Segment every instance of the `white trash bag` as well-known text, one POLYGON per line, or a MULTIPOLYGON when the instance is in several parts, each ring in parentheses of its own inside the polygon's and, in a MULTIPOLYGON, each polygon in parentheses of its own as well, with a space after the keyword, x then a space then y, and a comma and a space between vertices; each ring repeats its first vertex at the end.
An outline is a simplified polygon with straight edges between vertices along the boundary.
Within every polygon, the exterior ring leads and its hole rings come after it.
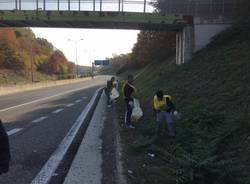
POLYGON ((119 93, 116 88, 114 88, 111 90, 110 99, 112 101, 117 98, 119 97, 119 93))
POLYGON ((133 102, 133 106, 132 115, 131 116, 133 120, 137 121, 143 116, 143 112, 140 106, 139 100, 135 98, 134 98, 133 102))

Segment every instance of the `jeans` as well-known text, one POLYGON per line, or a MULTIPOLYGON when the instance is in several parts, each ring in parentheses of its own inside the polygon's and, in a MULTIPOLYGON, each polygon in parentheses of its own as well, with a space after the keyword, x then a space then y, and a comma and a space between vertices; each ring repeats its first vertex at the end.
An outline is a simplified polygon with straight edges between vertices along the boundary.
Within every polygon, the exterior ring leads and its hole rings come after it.
POLYGON ((125 100, 126 106, 125 122, 125 123, 127 126, 131 125, 131 121, 132 109, 132 105, 130 104, 132 101, 125 100))
POLYGON ((157 124, 157 131, 161 130, 160 129, 161 124, 164 120, 166 122, 169 134, 169 135, 174 137, 176 135, 176 131, 173 119, 174 117, 173 113, 171 112, 166 112, 160 111, 162 112, 158 112, 156 116, 158 117, 156 118, 157 124))

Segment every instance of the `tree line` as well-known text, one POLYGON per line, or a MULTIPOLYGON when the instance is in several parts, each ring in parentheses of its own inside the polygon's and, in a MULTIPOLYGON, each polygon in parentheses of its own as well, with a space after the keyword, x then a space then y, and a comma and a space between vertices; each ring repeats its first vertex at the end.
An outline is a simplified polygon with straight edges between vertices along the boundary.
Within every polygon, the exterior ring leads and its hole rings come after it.
POLYGON ((25 75, 29 75, 31 71, 35 71, 50 75, 55 75, 66 76, 73 73, 74 69, 74 63, 68 61, 62 52, 54 47, 52 44, 45 39, 41 38, 36 38, 34 34, 31 29, 27 28, 5 28, 0 30, 0 69, 8 69, 25 75))

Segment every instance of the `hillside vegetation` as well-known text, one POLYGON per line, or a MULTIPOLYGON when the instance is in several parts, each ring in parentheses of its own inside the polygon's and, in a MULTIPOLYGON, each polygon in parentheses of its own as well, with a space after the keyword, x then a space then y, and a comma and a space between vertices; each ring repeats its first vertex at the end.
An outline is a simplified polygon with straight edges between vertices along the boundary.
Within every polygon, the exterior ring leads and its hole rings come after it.
MULTIPOLYGON (((121 133, 124 146, 124 158, 126 169, 134 171, 128 175, 129 183, 137 184, 169 184, 173 183, 184 184, 238 184, 249 183, 250 139, 250 59, 250 34, 245 26, 239 28, 234 27, 218 35, 210 45, 195 55, 191 61, 181 66, 176 66, 171 59, 164 62, 154 62, 136 77, 135 85, 139 91, 139 96, 145 115, 141 121, 136 124, 136 130, 127 130, 123 129, 121 133), (162 89, 167 94, 171 95, 178 110, 182 115, 182 119, 176 120, 177 132, 177 136, 175 140, 171 140, 164 134, 159 137, 155 136, 154 128, 155 120, 151 111, 151 102, 154 95, 158 89, 162 89), (155 157, 148 156, 148 153, 154 153, 155 157)), ((118 108, 121 124, 124 121, 123 116, 125 110, 122 106, 122 99, 118 108)))
POLYGON ((62 52, 58 50, 50 43, 45 39, 40 38, 36 38, 34 34, 31 29, 27 28, 4 28, 0 30, 0 82, 4 81, 5 83, 12 80, 21 81, 30 81, 31 76, 32 72, 36 78, 33 80, 39 80, 52 78, 53 74, 55 79, 60 78, 66 78, 73 76, 74 68, 74 64, 68 61, 62 52), (4 80, 5 77, 9 80, 4 80))

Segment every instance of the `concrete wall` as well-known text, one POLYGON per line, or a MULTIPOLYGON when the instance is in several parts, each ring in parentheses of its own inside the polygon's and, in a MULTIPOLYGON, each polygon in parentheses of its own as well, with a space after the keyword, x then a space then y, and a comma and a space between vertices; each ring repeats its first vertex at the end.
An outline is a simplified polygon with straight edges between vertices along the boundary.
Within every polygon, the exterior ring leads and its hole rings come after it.
POLYGON ((11 94, 19 92, 34 90, 49 87, 63 85, 67 84, 80 82, 83 81, 89 80, 92 78, 83 78, 79 79, 74 79, 66 80, 50 81, 37 83, 29 84, 16 85, 6 86, 0 86, 0 96, 7 95, 7 94, 11 94))
POLYGON ((195 36, 195 47, 194 52, 195 52, 201 49, 206 47, 211 41, 213 37, 222 31, 230 27, 232 25, 230 24, 195 24, 194 28, 195 36))

